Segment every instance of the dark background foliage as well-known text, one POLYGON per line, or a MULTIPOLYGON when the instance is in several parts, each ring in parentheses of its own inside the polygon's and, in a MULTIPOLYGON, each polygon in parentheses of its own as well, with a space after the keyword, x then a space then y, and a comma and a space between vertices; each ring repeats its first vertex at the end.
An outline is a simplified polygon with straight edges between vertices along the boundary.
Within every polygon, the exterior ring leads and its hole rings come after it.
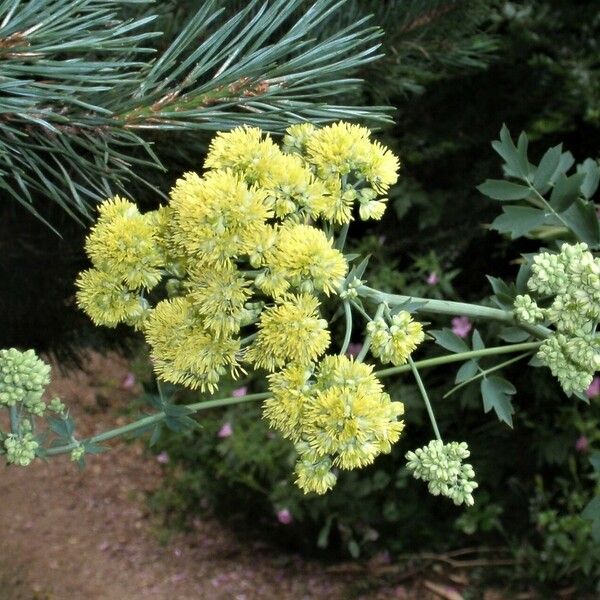
MULTIPOLYGON (((339 104, 394 106, 393 124, 382 125, 378 135, 402 158, 402 175, 382 223, 357 229, 354 243, 360 251, 375 253, 369 269, 370 282, 385 289, 420 294, 424 292, 476 301, 491 293, 484 275, 514 277, 516 269, 511 262, 523 251, 534 251, 538 244, 527 240, 512 243, 485 228, 499 208, 486 200, 474 188, 486 178, 500 176, 500 166, 490 146, 504 122, 516 133, 525 129, 531 141, 530 155, 537 160, 546 148, 562 141, 578 160, 597 156, 600 138, 600 14, 596 1, 405 0, 356 0, 322 25, 322 37, 368 13, 385 31, 382 60, 360 67, 355 74, 367 81, 356 92, 340 94, 339 104), (429 289, 423 281, 431 270, 442 276, 441 285, 429 289)), ((408 433, 392 454, 363 472, 346 474, 334 492, 323 499, 302 498, 289 480, 290 449, 278 439, 267 439, 266 427, 248 407, 208 417, 200 434, 167 435, 159 444, 182 468, 153 502, 182 521, 193 510, 219 507, 219 515, 247 522, 249 514, 278 540, 307 552, 332 551, 339 556, 388 550, 396 554, 425 548, 439 550, 476 543, 502 544, 520 561, 517 569, 524 582, 578 582, 583 588, 598 575, 599 549, 591 545, 586 523, 576 518, 592 492, 586 455, 575 452, 574 442, 580 434, 594 441, 600 419, 597 405, 589 407, 566 400, 544 371, 514 369, 510 377, 518 388, 516 428, 513 432, 482 413, 477 387, 436 405, 443 430, 470 443, 481 487, 477 507, 465 512, 428 495, 402 468, 404 452, 429 440, 425 416, 411 385, 396 381, 392 390, 408 405, 408 433), (296 522, 290 529, 274 526, 273 513, 284 506, 292 511, 296 522), (235 435, 217 443, 215 434, 224 421, 233 423, 235 435), (243 496, 248 502, 230 504, 230 498, 243 496)), ((0 211, 1 346, 33 347, 76 356, 79 345, 123 344, 123 332, 96 331, 73 306, 73 280, 85 263, 82 247, 86 229, 39 194, 35 208, 61 232, 61 238, 6 197, 0 211)), ((150 169, 138 173, 164 192, 183 170, 198 168, 210 134, 179 132, 146 136, 167 172, 150 169)), ((159 5, 159 22, 166 35, 156 43, 165 48, 201 0, 172 0, 159 5)), ((441 369, 427 375, 434 396, 439 395, 455 372, 441 369)), ((143 207, 154 207, 161 196, 137 185, 130 190, 143 207)), ((230 16, 245 2, 221 2, 230 16)))

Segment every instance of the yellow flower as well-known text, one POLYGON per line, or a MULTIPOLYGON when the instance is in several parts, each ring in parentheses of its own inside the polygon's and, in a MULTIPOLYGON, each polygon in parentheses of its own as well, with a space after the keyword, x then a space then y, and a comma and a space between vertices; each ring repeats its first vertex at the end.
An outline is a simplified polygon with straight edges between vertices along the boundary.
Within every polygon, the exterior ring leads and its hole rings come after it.
POLYGON ((308 139, 306 147, 308 161, 315 165, 320 176, 326 179, 332 176, 349 174, 353 171, 360 171, 364 158, 368 153, 371 144, 369 138, 370 132, 367 128, 354 124, 343 122, 338 122, 317 130, 308 139))
POLYGON ((243 126, 236 128, 229 132, 219 132, 212 140, 204 165, 205 169, 230 169, 250 183, 263 183, 269 175, 273 163, 281 156, 281 152, 268 135, 263 138, 263 133, 259 128, 243 126))
POLYGON ((303 427, 303 410, 305 401, 311 392, 311 385, 309 381, 313 373, 311 365, 299 364, 292 363, 282 370, 268 376, 269 390, 274 395, 263 403, 263 414, 273 428, 278 430, 283 436, 297 442, 301 439, 303 427))
POLYGON ((263 230, 266 220, 272 216, 272 212, 265 203, 266 192, 256 187, 250 187, 237 175, 230 171, 213 171, 200 178, 196 173, 186 173, 182 179, 178 180, 171 193, 171 203, 174 213, 175 226, 173 237, 175 243, 188 255, 207 265, 224 265, 232 259, 249 252, 257 234, 263 230))
POLYGON ((111 274, 95 269, 90 269, 80 273, 76 281, 77 290, 77 303, 80 308, 85 311, 95 324, 114 327, 121 322, 134 321, 144 315, 148 307, 139 295, 131 291, 111 274))
POLYGON ((162 277, 164 258, 158 243, 158 230, 152 215, 141 215, 133 204, 118 198, 105 202, 100 207, 100 218, 91 231, 86 241, 86 251, 95 267, 111 274, 115 280, 124 281, 131 290, 142 288, 151 289, 156 286, 162 277))
POLYGON ((289 153, 297 153, 304 154, 307 142, 316 130, 315 126, 309 123, 302 123, 293 125, 287 128, 283 140, 283 151, 289 153))
POLYGON ((392 444, 397 441, 405 424, 397 418, 403 414, 403 403, 393 402, 373 373, 373 367, 344 356, 326 356, 321 360, 313 382, 313 365, 293 364, 269 377, 270 390, 274 396, 264 403, 264 415, 283 436, 295 442, 299 457, 296 469, 298 485, 306 491, 325 492, 335 484, 335 477, 331 471, 332 466, 347 469, 359 468, 371 463, 378 454, 390 452, 392 444))
POLYGON ((395 365, 401 365, 406 363, 409 357, 416 348, 424 339, 423 327, 421 323, 413 321, 409 312, 401 311, 392 317, 392 323, 391 327, 381 318, 376 319, 368 324, 367 330, 371 336, 372 342, 370 350, 373 356, 378 357, 384 363, 391 363, 395 365))
POLYGON ((318 214, 315 207, 327 193, 327 189, 321 181, 316 179, 300 157, 296 155, 282 155, 272 162, 270 171, 263 184, 268 193, 268 202, 273 208, 275 216, 279 218, 284 218, 299 211, 314 218, 318 214))
POLYGON ((346 176, 352 173, 356 178, 366 180, 378 193, 383 193, 398 179, 399 161, 393 153, 378 142, 370 141, 370 132, 367 128, 357 125, 344 122, 338 122, 318 130, 310 136, 306 144, 307 159, 310 163, 314 164, 320 176, 326 179, 336 175, 346 176))
POLYGON ((98 223, 109 223, 117 218, 128 217, 136 217, 139 213, 137 207, 134 203, 120 196, 115 196, 102 202, 98 207, 98 223))
POLYGON ((259 323, 258 337, 249 348, 245 358, 259 368, 265 368, 272 371, 283 366, 287 363, 293 361, 298 364, 307 364, 319 357, 326 350, 330 343, 330 337, 326 321, 320 317, 318 310, 319 302, 316 298, 306 294, 284 296, 279 304, 263 310, 259 323))
POLYGON ((303 292, 323 291, 327 295, 339 289, 347 272, 348 265, 340 252, 332 247, 332 242, 328 240, 324 232, 309 225, 295 224, 286 224, 279 230, 275 247, 268 253, 266 262, 273 276, 282 278, 288 281, 291 286, 303 292))
POLYGON ((191 271, 186 285, 188 292, 187 297, 192 303, 197 314, 202 316, 205 326, 219 336, 230 335, 239 331, 241 322, 246 312, 244 306, 251 294, 249 287, 250 283, 232 266, 220 268, 213 268, 199 267, 191 271))
POLYGON ((335 474, 331 471, 332 463, 330 459, 326 457, 316 461, 303 458, 302 453, 295 467, 296 479, 296 484, 306 493, 313 492, 322 495, 331 489, 335 485, 337 478, 335 474))
POLYGON ((239 340, 224 336, 216 336, 205 328, 200 317, 196 315, 190 300, 186 298, 176 298, 159 302, 148 319, 145 330, 147 340, 151 347, 151 356, 156 373, 165 381, 186 386, 190 388, 213 392, 217 388, 220 377, 229 370, 232 376, 236 376, 239 367, 237 359, 240 349, 239 340))
POLYGON ((364 163, 360 169, 361 173, 374 189, 380 193, 385 193, 389 187, 397 182, 400 165, 398 158, 387 148, 376 141, 371 143, 371 147, 369 152, 365 158, 364 163))
POLYGON ((314 207, 317 213, 323 218, 336 224, 342 224, 349 223, 352 219, 352 211, 354 203, 357 197, 357 193, 353 187, 347 184, 342 191, 341 179, 338 177, 332 177, 326 181, 327 193, 314 200, 314 207))

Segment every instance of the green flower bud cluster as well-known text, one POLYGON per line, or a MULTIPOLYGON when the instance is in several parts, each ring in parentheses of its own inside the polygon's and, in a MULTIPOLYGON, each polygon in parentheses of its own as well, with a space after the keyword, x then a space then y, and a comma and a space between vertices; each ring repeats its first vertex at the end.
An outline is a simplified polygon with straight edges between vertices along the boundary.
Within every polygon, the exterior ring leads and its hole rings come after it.
POLYGON ((365 282, 355 277, 349 283, 346 288, 340 292, 340 297, 343 299, 356 299, 358 296, 358 288, 365 282))
POLYGON ((575 245, 563 244, 559 253, 544 252, 534 257, 531 276, 527 283, 528 287, 537 297, 537 301, 528 294, 517 296, 514 305, 514 314, 518 320, 531 324, 543 321, 554 326, 555 330, 541 345, 537 355, 558 379, 565 393, 581 392, 589 386, 595 373, 600 368, 600 342, 596 332, 597 324, 600 319, 600 259, 595 258, 583 242, 575 245))
POLYGON ((6 459, 8 463, 15 464, 21 466, 28 466, 34 459, 39 445, 32 432, 27 432, 20 436, 16 434, 12 433, 7 436, 4 441, 4 445, 6 452, 6 459))
POLYGON ((25 408, 33 414, 39 415, 43 413, 45 406, 42 400, 43 393, 50 380, 50 367, 38 358, 33 350, 28 350, 24 353, 12 348, 0 350, 0 404, 11 407, 22 401, 25 408))
POLYGON ((416 479, 421 479, 428 482, 429 492, 434 495, 442 495, 448 497, 457 505, 464 504, 471 507, 474 503, 474 499, 472 493, 479 485, 474 481, 475 473, 471 464, 463 464, 463 460, 469 457, 470 453, 466 442, 452 442, 446 445, 440 440, 432 440, 428 445, 406 454, 407 467, 416 479))
POLYGON ((406 311, 401 311, 391 317, 391 326, 381 317, 368 323, 367 330, 371 338, 371 351, 372 355, 379 358, 382 363, 391 363, 395 365, 405 364, 411 354, 424 339, 424 333, 421 323, 413 321, 411 315, 406 311))
POLYGON ((78 446, 72 450, 70 455, 71 461, 76 462, 80 461, 85 455, 85 449, 83 445, 78 446))

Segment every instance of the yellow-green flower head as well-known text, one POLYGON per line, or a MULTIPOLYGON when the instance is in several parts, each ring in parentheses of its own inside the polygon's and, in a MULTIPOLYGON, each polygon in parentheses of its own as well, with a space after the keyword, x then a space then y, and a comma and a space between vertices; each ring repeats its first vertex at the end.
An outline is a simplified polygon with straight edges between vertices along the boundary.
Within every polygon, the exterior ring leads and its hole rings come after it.
POLYGON ((239 367, 237 360, 240 349, 239 340, 224 336, 220 337, 206 329, 199 315, 197 315, 190 300, 186 298, 175 298, 159 302, 148 319, 145 330, 147 340, 151 347, 151 355, 156 373, 166 381, 196 389, 215 391, 220 378, 228 369, 234 377, 239 367))
POLYGON ((167 381, 184 385, 194 389, 214 391, 221 375, 229 369, 234 376, 237 372, 238 366, 237 357, 240 350, 239 340, 227 337, 216 336, 205 328, 202 319, 196 312, 189 298, 176 298, 159 302, 151 314, 146 325, 146 337, 152 349, 151 354, 156 372, 167 381))
MULTIPOLYGON (((248 259, 251 266, 255 269, 265 266, 266 262, 266 257, 271 249, 275 246, 277 239, 277 229, 271 225, 263 225, 251 233, 248 237, 247 243, 248 247, 248 259)), ((267 294, 274 295, 267 291, 267 294)))
POLYGON ((154 218, 150 215, 141 215, 132 203, 117 198, 101 204, 99 220, 92 229, 86 241, 86 251, 96 269, 110 273, 115 281, 123 282, 132 290, 143 288, 150 289, 156 286, 162 276, 162 268, 164 264, 164 257, 158 243, 158 231, 154 218))
POLYGON ((414 477, 428 482, 428 489, 432 495, 443 495, 453 500, 456 505, 464 504, 471 507, 474 503, 474 499, 472 493, 479 485, 474 481, 475 473, 471 464, 463 464, 464 460, 471 455, 466 442, 453 442, 445 444, 440 440, 433 440, 427 445, 414 451, 409 451, 406 455, 407 467, 414 477))
POLYGON ((95 324, 113 327, 123 322, 134 322, 144 317, 148 309, 147 303, 137 294, 131 291, 119 281, 115 280, 113 274, 95 269, 90 269, 80 273, 76 281, 77 291, 77 304, 92 320, 95 324))
POLYGON ((330 458, 324 457, 315 461, 303 458, 303 454, 299 450, 300 458, 296 464, 295 470, 296 478, 296 485, 306 493, 314 492, 321 495, 332 489, 338 479, 332 471, 332 462, 330 458))
POLYGON ((27 432, 20 436, 11 433, 5 438, 4 443, 7 463, 11 464, 15 464, 19 466, 27 466, 33 461, 36 455, 36 451, 39 446, 39 444, 31 432, 27 432))
POLYGON ((259 321, 258 336, 248 350, 246 360, 252 363, 258 368, 265 368, 272 371, 292 361, 299 364, 307 364, 315 360, 324 353, 330 343, 330 336, 326 321, 319 316, 319 302, 315 297, 308 294, 290 295, 283 296, 279 303, 272 307, 263 310, 259 321))
POLYGON ((359 468, 371 463, 378 454, 390 452, 392 444, 397 441, 403 428, 403 422, 396 419, 403 411, 403 404, 391 401, 387 393, 366 393, 360 386, 355 388, 349 386, 339 387, 335 386, 316 393, 306 404, 304 411, 304 438, 319 455, 335 455, 334 464, 344 469, 359 468))
POLYGON ((332 247, 332 241, 328 240, 324 232, 312 226, 292 223, 285 225, 279 229, 275 246, 267 255, 267 264, 274 277, 283 277, 293 288, 309 293, 322 291, 327 295, 338 291, 342 284, 348 268, 347 262, 341 253, 332 247))
POLYGON ((249 183, 263 183, 269 178, 272 165, 281 156, 281 152, 268 135, 264 136, 259 128, 243 126, 234 129, 229 132, 220 132, 212 139, 204 165, 205 169, 230 169, 241 176, 249 183))
POLYGON ((339 225, 352 222, 352 212, 353 206, 358 194, 354 187, 348 184, 343 187, 339 177, 332 177, 325 182, 327 193, 316 199, 314 203, 314 208, 318 215, 324 219, 339 225))
POLYGON ((289 153, 294 153, 305 154, 307 142, 316 130, 315 126, 309 123, 302 123, 293 125, 287 128, 283 140, 283 151, 289 153))
POLYGON ((119 218, 134 218, 139 215, 138 207, 132 202, 120 196, 115 196, 102 202, 98 207, 98 223, 110 223, 119 218))
POLYGON ((186 173, 183 178, 178 180, 171 193, 171 205, 174 210, 175 226, 173 236, 174 241, 186 254, 207 265, 222 265, 241 255, 250 253, 257 234, 261 231, 267 219, 272 218, 272 210, 266 205, 266 192, 256 187, 249 187, 240 176, 231 171, 211 171, 202 178, 194 173, 186 173))
POLYGON ((406 363, 409 357, 416 348, 424 339, 424 333, 421 323, 413 321, 411 315, 406 311, 402 311, 392 316, 392 322, 390 327, 381 317, 367 324, 367 330, 371 336, 371 353, 385 363, 391 363, 395 365, 401 365, 406 363))
POLYGON ((320 129, 313 133, 308 140, 306 146, 307 160, 316 167, 318 174, 325 179, 338 175, 342 176, 352 174, 357 178, 365 180, 381 194, 397 181, 399 165, 397 157, 379 143, 370 141, 370 132, 367 128, 357 125, 344 122, 338 122, 320 129))
POLYGON ((24 403, 25 408, 36 414, 40 413, 39 408, 40 404, 43 412, 44 405, 41 400, 43 392, 50 381, 50 366, 37 357, 33 349, 22 352, 14 348, 0 350, 0 404, 7 406, 13 406, 20 402, 24 403))
POLYGON ((251 294, 249 287, 250 284, 235 267, 229 265, 219 268, 208 268, 200 266, 190 272, 186 285, 188 292, 187 298, 191 301, 197 314, 202 316, 204 325, 211 331, 220 336, 230 335, 239 332, 241 322, 246 313, 245 304, 251 294))
POLYGON ((305 404, 303 438, 317 454, 334 456, 334 464, 344 469, 358 468, 371 463, 378 454, 390 452, 392 444, 397 441, 404 426, 403 422, 396 419, 403 414, 403 405, 399 402, 392 402, 373 373, 372 366, 356 362, 347 356, 327 356, 322 361, 317 374, 315 392, 305 404))
POLYGON ((269 387, 272 397, 266 400, 263 405, 263 415, 269 422, 271 427, 279 431, 283 437, 290 439, 295 442, 299 442, 302 437, 304 417, 304 407, 306 399, 310 396, 313 384, 309 381, 313 374, 313 365, 297 364, 292 363, 280 371, 268 375, 269 387))
POLYGON ((299 156, 283 154, 273 162, 270 171, 263 184, 268 193, 267 201, 274 211, 275 217, 284 218, 300 211, 307 215, 315 217, 319 214, 315 208, 321 202, 323 197, 328 193, 323 181, 317 180, 299 156))
POLYGON ((372 142, 368 153, 364 160, 365 162, 360 171, 365 178, 377 192, 384 193, 388 190, 390 186, 395 184, 398 179, 398 173, 400 165, 398 158, 387 148, 377 141, 372 142))

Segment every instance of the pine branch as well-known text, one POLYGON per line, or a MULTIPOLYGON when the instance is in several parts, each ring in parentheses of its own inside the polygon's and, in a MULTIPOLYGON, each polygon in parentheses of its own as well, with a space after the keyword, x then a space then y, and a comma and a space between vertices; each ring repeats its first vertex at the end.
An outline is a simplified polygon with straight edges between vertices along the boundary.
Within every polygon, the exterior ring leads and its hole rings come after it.
POLYGON ((322 28, 344 9, 348 0, 315 0, 309 4, 300 0, 251 1, 227 20, 219 0, 206 0, 169 46, 159 55, 151 44, 161 34, 149 28, 156 16, 138 13, 153 2, 149 0, 34 0, 3 0, 0 4, 0 158, 0 187, 35 214, 36 197, 55 201, 75 218, 86 217, 95 202, 115 192, 122 192, 142 166, 161 167, 146 138, 148 130, 159 132, 226 129, 244 122, 278 132, 291 122, 362 118, 387 120, 385 108, 340 106, 330 99, 356 86, 360 81, 347 75, 378 57, 380 31, 362 18, 324 37, 322 28), (126 17, 126 9, 137 9, 138 15, 126 17))

